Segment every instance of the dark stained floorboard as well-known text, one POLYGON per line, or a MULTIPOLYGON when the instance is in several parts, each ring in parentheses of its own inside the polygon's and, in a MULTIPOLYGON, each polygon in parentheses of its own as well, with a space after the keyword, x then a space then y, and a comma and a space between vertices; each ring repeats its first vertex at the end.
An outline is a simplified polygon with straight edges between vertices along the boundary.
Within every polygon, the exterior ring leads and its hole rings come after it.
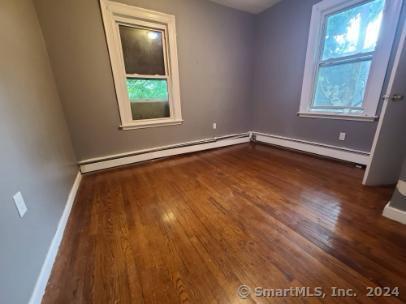
POLYGON ((88 175, 84 177, 43 302, 50 303, 372 303, 401 303, 406 301, 406 227, 384 218, 381 214, 393 191, 393 187, 365 187, 361 185, 363 171, 350 165, 262 145, 245 144, 237 146, 149 162, 88 175), (236 290, 242 284, 263 288, 322 287, 328 294, 333 286, 355 289, 358 296, 341 298, 292 297, 260 298, 252 294, 248 299, 239 299, 236 290), (365 297, 367 286, 400 287, 400 297, 370 298, 365 297))

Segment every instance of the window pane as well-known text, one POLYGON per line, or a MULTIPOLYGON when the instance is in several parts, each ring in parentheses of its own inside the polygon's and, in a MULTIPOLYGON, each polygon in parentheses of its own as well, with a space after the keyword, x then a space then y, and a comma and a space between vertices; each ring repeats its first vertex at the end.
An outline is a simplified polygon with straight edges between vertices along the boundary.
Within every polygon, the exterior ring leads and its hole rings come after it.
POLYGON ((161 79, 137 79, 127 78, 127 85, 129 97, 131 104, 132 116, 133 120, 137 120, 170 117, 167 80, 161 79))
POLYGON ((332 15, 327 18, 326 29, 322 59, 323 60, 351 55, 363 52, 375 51, 376 44, 381 26, 382 16, 385 0, 374 0, 351 8, 332 15))
POLYGON ((365 90, 370 68, 371 62, 370 60, 367 61, 355 62, 330 66, 320 67, 316 82, 316 90, 312 108, 313 111, 318 109, 325 110, 327 109, 334 110, 334 107, 362 108, 365 90))
POLYGON ((128 78, 127 81, 128 91, 129 95, 129 99, 134 101, 141 100, 147 101, 150 100, 157 101, 155 100, 163 101, 167 101, 168 97, 167 80, 163 79, 150 79, 132 78, 128 78))
POLYGON ((164 53, 162 39, 162 33, 158 31, 152 31, 147 29, 130 27, 129 26, 119 25, 121 39, 122 43, 125 67, 127 74, 154 75, 165 75, 164 53))

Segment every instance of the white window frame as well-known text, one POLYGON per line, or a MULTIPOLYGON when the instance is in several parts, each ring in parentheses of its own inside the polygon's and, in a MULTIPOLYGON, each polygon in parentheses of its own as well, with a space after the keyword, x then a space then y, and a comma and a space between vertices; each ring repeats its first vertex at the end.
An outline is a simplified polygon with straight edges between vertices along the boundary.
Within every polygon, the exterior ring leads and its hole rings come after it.
POLYGON ((126 130, 160 126, 177 125, 183 123, 181 109, 178 59, 177 52, 176 29, 176 23, 175 16, 132 6, 112 1, 104 0, 100 0, 101 9, 113 75, 118 103, 121 122, 120 128, 126 130), (166 75, 162 76, 127 74, 125 68, 120 34, 119 29, 120 25, 149 28, 155 31, 160 31, 164 33, 163 38, 164 59, 166 70, 166 75), (170 117, 139 120, 133 120, 131 109, 131 103, 129 99, 127 87, 127 77, 167 79, 170 114, 170 117))
POLYGON ((340 119, 352 120, 373 121, 377 119, 377 111, 379 103, 394 40, 402 4, 402 0, 386 0, 385 5, 380 33, 372 59, 370 71, 365 91, 364 100, 364 110, 362 114, 345 114, 332 112, 312 111, 311 106, 313 101, 316 84, 324 36, 325 24, 328 16, 350 7, 371 1, 372 0, 323 0, 313 6, 308 41, 303 82, 300 103, 300 107, 298 115, 302 117, 310 117, 340 119))

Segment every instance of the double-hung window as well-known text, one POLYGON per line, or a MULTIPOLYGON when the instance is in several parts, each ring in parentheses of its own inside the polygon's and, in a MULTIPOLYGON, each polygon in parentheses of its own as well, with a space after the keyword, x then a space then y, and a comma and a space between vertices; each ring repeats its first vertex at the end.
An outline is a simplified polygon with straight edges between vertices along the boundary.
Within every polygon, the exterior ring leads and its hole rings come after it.
POLYGON ((371 120, 375 119, 395 34, 401 6, 401 0, 324 0, 313 6, 308 44, 299 115, 304 116, 366 120, 371 120))
POLYGON ((174 16, 147 10, 111 1, 101 0, 101 7, 112 68, 121 121, 121 128, 126 129, 143 128, 151 126, 182 124, 177 54, 175 20, 174 16))

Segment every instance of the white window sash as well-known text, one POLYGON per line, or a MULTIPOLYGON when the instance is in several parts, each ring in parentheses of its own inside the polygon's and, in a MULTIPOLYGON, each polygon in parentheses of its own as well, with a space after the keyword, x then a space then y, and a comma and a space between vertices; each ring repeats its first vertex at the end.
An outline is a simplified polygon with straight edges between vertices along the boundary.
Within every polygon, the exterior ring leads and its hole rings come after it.
MULTIPOLYGON (((116 20, 116 27, 115 25, 116 34, 120 42, 118 46, 120 48, 120 52, 123 64, 124 72, 125 70, 122 42, 119 27, 121 25, 129 26, 135 28, 144 28, 149 29, 155 31, 160 31, 162 34, 162 42, 164 62, 165 75, 158 75, 136 74, 126 74, 125 85, 125 89, 127 93, 127 109, 125 115, 129 117, 128 119, 131 120, 130 124, 142 124, 151 120, 147 119, 139 120, 133 120, 131 105, 132 102, 129 98, 128 93, 127 82, 127 78, 150 79, 163 79, 167 80, 168 100, 169 105, 170 117, 172 120, 174 117, 174 108, 175 106, 173 102, 172 88, 170 80, 170 68, 168 64, 167 54, 168 47, 167 38, 167 30, 166 26, 145 21, 137 20, 136 24, 132 21, 127 18, 117 17, 116 20)), ((166 117, 161 119, 167 119, 166 117)))
MULTIPOLYGON (((380 35, 375 49, 372 53, 372 57, 371 66, 365 92, 363 104, 364 113, 347 113, 315 111, 311 110, 317 79, 317 75, 321 62, 321 53, 323 46, 323 38, 325 22, 328 16, 337 12, 369 1, 361 0, 323 0, 313 6, 308 41, 304 73, 299 111, 298 115, 305 117, 318 117, 351 119, 352 117, 356 120, 375 120, 381 93, 384 82, 396 31, 397 26, 402 5, 402 0, 386 0, 383 15, 380 35)), ((354 60, 359 56, 364 56, 368 53, 361 53, 353 56, 354 60)), ((330 61, 339 61, 341 58, 336 58, 330 61)))
POLYGON ((106 0, 100 0, 107 41, 110 57, 118 102, 122 129, 134 129, 154 126, 171 125, 179 124, 183 122, 181 112, 180 96, 179 73, 177 53, 176 32, 175 18, 174 16, 144 9, 106 0), (119 29, 119 24, 129 26, 150 28, 152 30, 163 32, 163 47, 164 53, 165 75, 149 75, 127 74, 125 69, 122 45, 119 29), (170 118, 163 118, 139 120, 132 120, 131 103, 129 99, 127 87, 127 77, 132 78, 155 79, 166 79, 168 87, 168 94, 170 113, 170 118))
MULTIPOLYGON (((354 111, 357 113, 360 111, 365 112, 364 99, 362 102, 362 106, 358 107, 350 106, 314 106, 316 89, 318 79, 317 76, 321 67, 329 67, 346 64, 355 63, 366 61, 372 61, 374 52, 369 52, 367 53, 361 53, 354 55, 336 58, 323 61, 320 61, 317 65, 316 77, 315 77, 313 86, 313 93, 311 103, 310 101, 309 111, 317 113, 321 113, 321 109, 333 109, 337 110, 336 113, 340 113, 339 110, 346 113, 350 113, 354 111)), ((335 112, 328 112, 333 114, 335 112)))
POLYGON ((323 61, 324 60, 319 60, 318 66, 327 66, 345 63, 357 62, 370 59, 372 60, 373 54, 376 52, 374 51, 370 52, 358 53, 357 54, 328 59, 323 61))
POLYGON ((129 78, 134 78, 151 79, 167 79, 170 78, 166 75, 152 75, 136 74, 126 74, 126 77, 129 78))

